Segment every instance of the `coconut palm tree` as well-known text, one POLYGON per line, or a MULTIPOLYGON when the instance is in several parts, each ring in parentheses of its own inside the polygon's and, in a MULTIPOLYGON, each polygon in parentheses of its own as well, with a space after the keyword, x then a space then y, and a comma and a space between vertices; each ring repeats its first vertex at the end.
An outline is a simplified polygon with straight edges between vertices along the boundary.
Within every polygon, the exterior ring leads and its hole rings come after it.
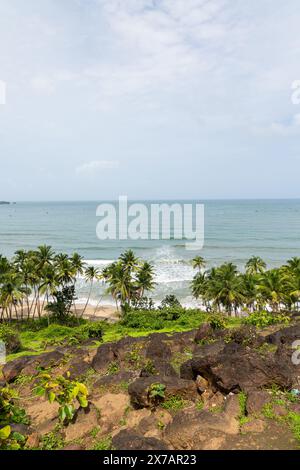
POLYGON ((257 274, 261 274, 265 271, 266 267, 266 264, 262 258, 258 256, 252 256, 247 262, 245 266, 246 270, 246 274, 253 275, 257 274))
POLYGON ((142 263, 142 265, 137 269, 136 278, 136 286, 138 294, 138 297, 141 298, 144 296, 145 291, 149 291, 154 289, 155 284, 154 279, 154 273, 153 266, 148 262, 146 261, 142 263))
POLYGON ((206 263, 203 257, 199 256, 195 256, 197 257, 193 258, 192 263, 193 269, 198 269, 200 271, 204 269, 206 265, 206 263))
POLYGON ((284 301, 286 295, 285 286, 285 281, 281 271, 278 269, 273 269, 266 272, 261 276, 257 289, 262 294, 262 298, 272 307, 273 311, 277 312, 280 308, 280 304, 284 301))
POLYGON ((88 266, 85 270, 84 276, 86 281, 90 283, 89 293, 87 299, 85 306, 82 312, 82 316, 83 316, 89 303, 93 286, 95 280, 100 278, 100 273, 99 269, 93 266, 88 266))

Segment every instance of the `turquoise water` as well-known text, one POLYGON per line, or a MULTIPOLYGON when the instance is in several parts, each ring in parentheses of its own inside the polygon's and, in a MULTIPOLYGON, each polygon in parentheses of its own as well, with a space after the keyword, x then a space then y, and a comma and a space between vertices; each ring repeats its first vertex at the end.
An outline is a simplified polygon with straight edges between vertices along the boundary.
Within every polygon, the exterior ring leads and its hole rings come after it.
MULTIPOLYGON (((96 216, 96 210, 99 202, 64 202, 18 203, 14 205, 0 205, 0 253, 10 257, 18 248, 32 249, 41 244, 48 244, 58 251, 70 253, 77 251, 90 263, 102 266, 115 259, 126 248, 132 248, 138 256, 151 260, 155 266, 157 286, 154 298, 159 301, 166 293, 175 292, 185 304, 191 304, 192 300, 189 294, 188 284, 193 275, 189 260, 199 253, 185 250, 185 240, 154 240, 100 241, 96 235, 96 225, 99 220, 96 216)), ((199 254, 205 257, 209 266, 230 260, 242 268, 247 259, 254 254, 263 257, 270 267, 280 265, 293 256, 300 256, 300 200, 255 200, 231 201, 196 201, 205 204, 205 237, 204 246, 199 254)), ((81 280, 78 294, 79 300, 84 300, 88 287, 81 280)), ((94 288, 93 298, 95 302, 103 288, 99 285, 94 288)), ((106 303, 111 300, 106 298, 106 303)))

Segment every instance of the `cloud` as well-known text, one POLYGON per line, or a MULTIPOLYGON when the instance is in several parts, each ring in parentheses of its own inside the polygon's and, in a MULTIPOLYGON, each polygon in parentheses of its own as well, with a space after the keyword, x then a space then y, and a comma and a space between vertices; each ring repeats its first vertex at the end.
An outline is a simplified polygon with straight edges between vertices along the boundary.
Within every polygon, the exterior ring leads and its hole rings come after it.
POLYGON ((118 161, 108 160, 95 160, 87 163, 85 163, 79 166, 75 169, 76 174, 81 175, 92 175, 96 172, 103 170, 116 169, 120 166, 118 161))

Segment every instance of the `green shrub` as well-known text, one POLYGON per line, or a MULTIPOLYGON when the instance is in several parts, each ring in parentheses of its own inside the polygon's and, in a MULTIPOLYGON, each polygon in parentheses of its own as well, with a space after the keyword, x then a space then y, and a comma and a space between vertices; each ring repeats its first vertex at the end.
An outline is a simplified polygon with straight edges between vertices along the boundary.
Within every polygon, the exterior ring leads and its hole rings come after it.
POLYGON ((212 328, 213 330, 224 329, 226 328, 228 322, 227 321, 227 320, 222 314, 218 313, 213 313, 208 316, 208 322, 212 328))
POLYGON ((265 310, 262 310, 262 311, 250 313, 248 317, 244 318, 243 321, 244 324, 253 325, 259 327, 265 327, 271 325, 280 323, 287 324, 290 322, 290 317, 282 313, 272 313, 265 310))
POLYGON ((18 352, 21 348, 21 342, 20 340, 18 331, 14 329, 14 328, 7 324, 0 324, 0 341, 4 342, 6 348, 6 352, 9 354, 18 352))
POLYGON ((82 325, 80 329, 84 337, 85 335, 87 339, 94 339, 101 340, 103 335, 103 322, 89 322, 83 325, 82 325))

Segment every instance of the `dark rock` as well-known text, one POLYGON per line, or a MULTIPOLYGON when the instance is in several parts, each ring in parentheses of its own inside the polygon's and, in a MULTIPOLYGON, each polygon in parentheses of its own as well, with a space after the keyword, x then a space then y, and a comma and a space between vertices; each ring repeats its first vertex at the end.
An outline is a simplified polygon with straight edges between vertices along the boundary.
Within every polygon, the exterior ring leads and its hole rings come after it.
POLYGON ((138 371, 122 371, 116 374, 106 375, 98 379, 94 384, 94 388, 100 387, 103 386, 120 385, 120 383, 125 382, 131 382, 140 376, 138 371))
MULTIPOLYGON (((275 354, 269 353, 263 357, 256 351, 235 343, 226 344, 223 348, 215 343, 207 350, 202 350, 202 354, 199 353, 188 363, 195 377, 198 373, 208 380, 212 389, 219 390, 225 393, 233 392, 243 390, 247 391, 269 386, 276 385, 283 389, 290 388, 298 379, 300 367, 292 364, 290 351, 283 349, 279 351, 277 350, 275 354)), ((186 373, 186 369, 182 368, 182 372, 186 373)))
POLYGON ((3 366, 2 373, 4 377, 7 382, 11 382, 21 373, 23 369, 33 361, 33 356, 23 356, 7 363, 3 366))
POLYGON ((17 432, 26 436, 27 435, 31 433, 32 431, 29 425, 27 425, 20 423, 11 423, 10 425, 12 433, 13 432, 17 432))
POLYGON ((249 391, 247 398, 247 413, 251 415, 251 414, 254 415, 261 412, 263 408, 266 404, 271 402, 271 397, 266 391, 260 390, 251 390, 253 391, 249 391))
POLYGON ((70 372, 70 377, 72 380, 83 376, 90 370, 91 370, 91 365, 88 363, 84 361, 79 357, 78 359, 77 357, 71 360, 68 371, 70 372))
POLYGON ((291 346, 294 341, 299 340, 300 340, 300 325, 298 324, 299 325, 295 325, 285 328, 281 329, 278 331, 272 334, 268 335, 265 339, 265 341, 269 342, 269 343, 277 345, 284 344, 291 346))
POLYGON ((224 341, 220 340, 213 343, 200 346, 198 346, 195 352, 193 359, 187 361, 181 365, 180 372, 180 377, 187 380, 192 380, 196 379, 197 375, 202 375, 197 369, 197 364, 198 358, 201 362, 210 363, 215 363, 215 362, 219 356, 220 352, 222 352, 226 345, 224 341))
POLYGON ((244 325, 239 328, 233 330, 230 335, 232 341, 238 344, 246 345, 254 347, 258 347, 262 345, 264 343, 265 339, 261 336, 259 335, 255 326, 248 325, 244 325))
POLYGON ((117 359, 117 356, 114 351, 113 343, 106 343, 98 347, 95 357, 94 357, 91 365, 94 370, 98 372, 102 372, 108 368, 109 364, 117 359))
POLYGON ((214 331, 210 324, 208 323, 203 323, 199 328, 196 333, 194 340, 195 342, 199 342, 205 340, 212 339, 210 338, 214 337, 214 331))
POLYGON ((141 377, 137 379, 129 385, 128 392, 131 398, 132 404, 140 408, 147 407, 151 407, 155 404, 156 400, 150 396, 150 389, 152 384, 161 384, 165 386, 165 390, 164 392, 165 398, 172 396, 179 396, 185 399, 196 399, 198 395, 196 386, 193 381, 184 380, 171 376, 152 376, 150 377, 141 377))
POLYGON ((155 334, 151 336, 151 337, 146 350, 146 359, 152 363, 154 371, 152 375, 148 370, 142 370, 141 376, 160 375, 173 376, 177 376, 176 372, 170 363, 172 353, 170 348, 165 342, 161 340, 160 336, 155 334))
POLYGON ((161 440, 154 438, 147 438, 132 431, 126 429, 121 431, 113 437, 112 441, 112 445, 115 449, 120 450, 168 450, 169 448, 167 444, 161 440))

